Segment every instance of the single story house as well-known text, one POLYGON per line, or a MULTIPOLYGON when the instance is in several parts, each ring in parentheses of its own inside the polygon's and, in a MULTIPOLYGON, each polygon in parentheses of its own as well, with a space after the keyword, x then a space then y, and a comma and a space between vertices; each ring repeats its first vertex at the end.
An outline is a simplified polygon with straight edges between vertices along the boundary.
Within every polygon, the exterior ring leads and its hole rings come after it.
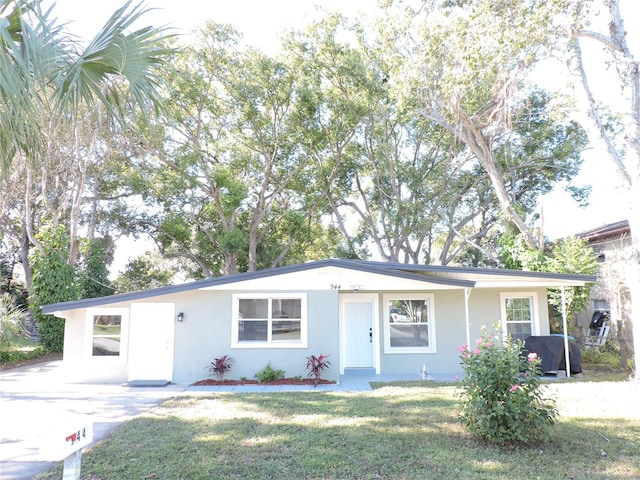
POLYGON ((428 373, 457 374, 461 371, 458 347, 479 338, 481 327, 501 323, 503 331, 522 339, 532 335, 549 335, 546 288, 583 285, 596 280, 593 276, 487 269, 329 259, 301 264, 213 278, 138 292, 46 305, 42 312, 65 318, 63 369, 68 382, 101 382, 166 381, 181 384, 189 384, 208 376, 208 367, 215 357, 229 355, 235 360, 227 378, 251 378, 269 362, 275 368, 285 370, 287 376, 306 376, 306 359, 311 355, 330 355, 331 366, 324 378, 338 381, 341 374, 362 371, 379 374, 419 374, 425 364, 428 373))

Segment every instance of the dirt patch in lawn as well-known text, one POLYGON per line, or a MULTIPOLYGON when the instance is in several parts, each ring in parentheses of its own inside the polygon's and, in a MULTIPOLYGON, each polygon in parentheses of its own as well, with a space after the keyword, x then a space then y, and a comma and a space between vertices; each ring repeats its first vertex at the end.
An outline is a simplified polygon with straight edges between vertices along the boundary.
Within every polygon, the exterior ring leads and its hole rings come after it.
MULTIPOLYGON (((298 378, 285 378, 269 382, 259 382, 256 380, 237 380, 225 379, 221 380, 209 379, 205 379, 194 383, 193 386, 225 386, 248 385, 254 385, 258 384, 263 385, 306 385, 313 386, 315 383, 313 379, 309 378, 302 379, 298 378)), ((321 379, 317 381, 317 385, 324 384, 335 384, 335 381, 321 379)))

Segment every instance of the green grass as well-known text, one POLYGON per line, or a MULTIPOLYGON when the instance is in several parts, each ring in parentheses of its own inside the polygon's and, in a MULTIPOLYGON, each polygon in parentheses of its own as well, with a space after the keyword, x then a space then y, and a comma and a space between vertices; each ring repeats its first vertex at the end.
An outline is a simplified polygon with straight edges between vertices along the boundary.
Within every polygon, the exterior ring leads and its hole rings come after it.
POLYGON ((93 330, 93 335, 121 335, 121 325, 94 325, 93 330))
MULTIPOLYGON (((477 441, 463 429, 457 417, 457 386, 418 382, 419 387, 381 386, 371 392, 350 393, 330 392, 300 392, 245 394, 213 393, 187 394, 168 401, 118 428, 105 439, 83 455, 82 478, 94 480, 141 479, 525 479, 640 479, 640 385, 630 382, 596 382, 550 383, 546 393, 556 399, 561 415, 548 443, 523 448, 499 448, 477 441)), ((37 478, 62 478, 60 467, 37 478)))
POLYGON ((19 351, 33 350, 39 346, 39 342, 35 342, 29 339, 19 335, 12 335, 9 342, 8 350, 21 350, 19 351))
POLYGON ((9 344, 0 349, 0 368, 4 369, 11 368, 25 361, 31 361, 45 355, 45 353, 38 342, 35 342, 18 335, 15 335, 10 338, 9 344))

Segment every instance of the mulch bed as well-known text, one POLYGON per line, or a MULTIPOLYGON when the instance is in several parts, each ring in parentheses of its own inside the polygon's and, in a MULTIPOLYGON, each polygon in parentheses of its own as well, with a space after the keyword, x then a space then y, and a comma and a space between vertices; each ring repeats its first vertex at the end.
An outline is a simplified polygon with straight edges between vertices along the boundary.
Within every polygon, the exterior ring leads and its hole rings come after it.
MULTIPOLYGON (((220 380, 210 379, 206 379, 195 382, 192 386, 225 386, 248 385, 254 385, 258 384, 263 385, 307 385, 314 386, 314 380, 310 378, 301 379, 291 378, 284 378, 271 382, 265 382, 261 383, 256 380, 234 380, 226 379, 220 380)), ((316 383, 321 384, 335 384, 335 381, 321 379, 316 383)))

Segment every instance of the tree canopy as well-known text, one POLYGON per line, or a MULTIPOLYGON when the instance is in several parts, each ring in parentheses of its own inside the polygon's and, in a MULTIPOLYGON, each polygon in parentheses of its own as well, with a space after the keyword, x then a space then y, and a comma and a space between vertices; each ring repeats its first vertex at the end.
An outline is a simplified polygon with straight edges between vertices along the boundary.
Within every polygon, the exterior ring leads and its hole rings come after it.
MULTIPOLYGON (((29 252, 44 249, 37 234, 48 225, 63 225, 69 237, 66 263, 93 272, 94 287, 107 284, 99 258, 107 265, 114 242, 120 235, 147 235, 187 278, 201 278, 330 257, 376 258, 399 262, 502 266, 500 238, 514 227, 529 248, 540 248, 545 239, 534 222, 537 199, 559 183, 570 183, 579 170, 587 138, 583 128, 557 108, 558 99, 531 82, 528 75, 536 63, 548 57, 566 24, 558 14, 566 6, 561 0, 470 0, 429 2, 415 11, 402 2, 384 2, 372 18, 349 19, 334 13, 285 35, 280 54, 270 55, 243 45, 235 28, 210 22, 186 43, 173 38, 162 29, 134 29, 146 9, 126 3, 86 47, 73 43, 37 2, 2 1, 0 60, 9 69, 0 76, 0 113, 5 170, 0 179, 5 195, 0 199, 3 249, 19 249, 26 272, 30 270, 29 252), (16 111, 30 120, 18 126, 16 111)), ((166 282, 163 271, 157 277, 144 275, 119 289, 143 288, 143 282, 166 282)), ((583 200, 587 192, 572 185, 574 193, 583 200)), ((130 264, 140 271, 152 267, 130 264)))
POLYGON ((157 110, 162 105, 161 95, 162 79, 159 72, 169 51, 163 42, 170 37, 160 29, 148 27, 129 32, 131 27, 146 12, 141 5, 132 6, 130 0, 117 10, 85 48, 65 32, 63 26, 56 22, 53 16, 54 5, 48 10, 43 10, 40 1, 1 0, 0 8, 0 163, 4 172, 12 164, 15 154, 21 154, 32 160, 44 156, 47 144, 40 121, 45 111, 51 121, 74 121, 82 106, 92 108, 100 102, 115 119, 124 119, 136 104, 146 112, 150 106, 157 110))

